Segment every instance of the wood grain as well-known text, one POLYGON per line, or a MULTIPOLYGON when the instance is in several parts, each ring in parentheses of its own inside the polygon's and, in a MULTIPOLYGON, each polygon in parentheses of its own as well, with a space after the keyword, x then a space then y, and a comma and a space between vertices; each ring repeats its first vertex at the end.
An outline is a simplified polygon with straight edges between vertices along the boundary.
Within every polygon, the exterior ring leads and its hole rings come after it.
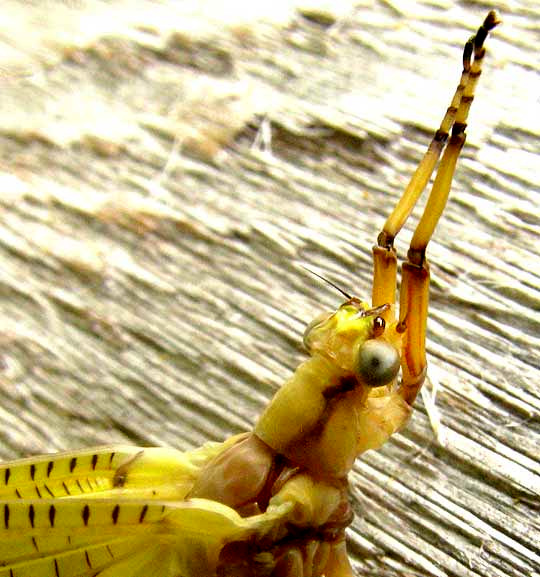
MULTIPOLYGON (((275 390, 302 359, 301 337, 304 327, 317 313, 337 307, 341 297, 300 268, 310 266, 359 296, 370 296, 371 247, 386 215, 402 191, 442 115, 459 78, 462 45, 486 15, 483 3, 338 2, 325 9, 315 0, 302 3, 164 2, 4 2, 0 41, 0 136, 2 149, 0 211, 0 454, 3 458, 115 442, 190 448, 248 429, 275 390)), ((538 161, 540 126, 539 7, 525 0, 499 6, 504 23, 488 41, 488 53, 449 205, 429 250, 433 275, 428 345, 429 375, 437 389, 436 410, 441 422, 436 436, 421 398, 409 426, 382 449, 360 458, 351 477, 357 517, 350 533, 350 551, 359 576, 539 577, 540 573, 540 393, 540 323, 538 161)), ((405 255, 410 226, 396 244, 405 255)))

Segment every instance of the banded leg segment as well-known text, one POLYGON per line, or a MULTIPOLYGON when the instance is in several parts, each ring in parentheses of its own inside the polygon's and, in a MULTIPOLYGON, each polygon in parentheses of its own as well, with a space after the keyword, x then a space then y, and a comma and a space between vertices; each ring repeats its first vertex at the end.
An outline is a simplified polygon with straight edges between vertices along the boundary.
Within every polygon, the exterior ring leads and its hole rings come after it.
MULTIPOLYGON (((487 37, 488 32, 494 28, 500 22, 495 11, 491 11, 475 35, 469 39, 465 46, 463 60, 464 69, 461 77, 467 76, 467 78, 457 110, 455 111, 451 137, 441 160, 433 187, 423 214, 412 238, 408 257, 410 262, 421 265, 424 258, 427 245, 433 233, 437 223, 445 207, 457 161, 466 138, 465 132, 467 125, 467 119, 474 96, 477 83, 482 71, 482 63, 485 53, 483 43, 487 37), (474 51, 474 59, 471 65, 470 59, 474 51)), ((399 206, 399 202, 398 205, 388 220, 390 220, 399 206)))
MULTIPOLYGON (((460 81, 445 115, 428 148, 399 201, 390 215, 377 239, 377 245, 373 247, 374 276, 373 281, 372 303, 374 307, 386 304, 394 305, 396 298, 397 272, 397 259, 393 244, 395 238, 410 215, 416 203, 426 186, 433 172, 447 141, 450 129, 454 123, 458 109, 462 101, 465 89, 470 79, 470 59, 472 52, 472 45, 470 39, 464 48, 464 64, 460 81)), ((385 320, 390 322, 394 320, 394 306, 385 315, 385 320)))
POLYGON ((446 204, 458 158, 465 141, 465 132, 468 115, 482 67, 482 61, 485 53, 484 42, 488 34, 499 22, 496 12, 490 11, 475 35, 465 45, 463 56, 463 69, 460 82, 439 128, 404 193, 386 222, 377 240, 378 245, 373 249, 374 261, 373 306, 378 306, 386 302, 393 304, 395 300, 396 274, 397 265, 393 241, 410 214, 433 172, 441 153, 444 149, 435 180, 423 214, 414 233, 408 253, 408 259, 402 267, 402 282, 400 298, 400 313, 397 331, 403 333, 402 347, 403 396, 409 404, 413 403, 424 381, 426 369, 425 340, 429 293, 429 266, 425 256, 427 246, 446 204))
POLYGON ((426 370, 425 342, 429 295, 429 265, 426 258, 426 250, 437 223, 446 205, 457 161, 466 139, 465 131, 469 110, 474 98, 475 88, 482 69, 482 62, 485 52, 483 44, 488 34, 499 22, 497 14, 491 10, 475 35, 466 43, 464 53, 464 70, 469 73, 455 117, 451 135, 441 160, 434 183, 423 214, 413 235, 408 253, 408 259, 402 268, 402 279, 399 329, 404 331, 402 362, 403 381, 402 390, 403 397, 409 404, 413 403, 424 381, 426 370), (474 52, 474 61, 470 64, 471 52, 474 52))
POLYGON ((418 199, 424 190, 433 172, 448 139, 450 130, 455 121, 457 111, 461 104, 465 89, 470 80, 470 58, 472 51, 468 41, 464 53, 464 65, 461 77, 450 105, 447 109, 446 113, 427 150, 414 173, 405 190, 386 222, 377 240, 378 246, 386 248, 392 247, 395 238, 410 215, 418 199))

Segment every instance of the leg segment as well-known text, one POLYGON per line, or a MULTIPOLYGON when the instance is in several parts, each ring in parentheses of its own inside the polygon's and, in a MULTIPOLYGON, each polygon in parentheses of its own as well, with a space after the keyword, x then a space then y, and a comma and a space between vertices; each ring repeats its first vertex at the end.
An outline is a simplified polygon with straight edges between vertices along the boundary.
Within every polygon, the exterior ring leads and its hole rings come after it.
POLYGON ((497 14, 491 10, 478 31, 465 45, 463 57, 463 71, 452 101, 432 141, 400 200, 386 222, 377 240, 378 244, 373 250, 374 262, 373 305, 377 306, 386 303, 394 304, 395 297, 397 261, 393 244, 393 240, 407 219, 431 176, 442 151, 444 150, 430 196, 410 244, 407 261, 402 268, 402 282, 400 298, 400 313, 397 331, 403 333, 402 351, 403 395, 409 404, 413 402, 423 383, 426 371, 425 338, 428 308, 429 282, 429 266, 425 256, 427 245, 446 204, 457 160, 465 141, 466 122, 478 79, 480 75, 485 51, 483 44, 488 34, 499 22, 497 14))
MULTIPOLYGON (((469 69, 465 63, 470 61, 472 49, 469 41, 466 46, 464 56, 464 66, 461 78, 449 107, 426 152, 399 201, 386 222, 377 240, 377 245, 373 247, 374 265, 374 271, 372 301, 373 306, 378 306, 386 304, 394 305, 397 281, 397 259, 393 244, 394 239, 411 213, 419 197, 425 188, 432 174, 446 143, 450 129, 453 124, 467 84, 469 80, 469 69)), ((388 322, 394 320, 394 306, 391 310, 385 315, 388 322)))

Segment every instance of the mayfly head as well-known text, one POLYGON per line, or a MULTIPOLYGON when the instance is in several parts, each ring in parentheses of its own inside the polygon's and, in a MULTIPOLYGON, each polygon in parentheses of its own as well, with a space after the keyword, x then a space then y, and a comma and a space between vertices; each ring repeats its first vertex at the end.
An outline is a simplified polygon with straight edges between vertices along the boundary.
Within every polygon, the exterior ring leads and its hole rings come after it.
POLYGON ((395 384, 400 366, 401 335, 394 330, 386 330, 386 321, 382 315, 389 307, 385 305, 373 308, 357 299, 350 299, 335 312, 322 315, 309 324, 304 334, 304 346, 311 355, 322 355, 335 363, 338 367, 358 380, 358 384, 370 388, 395 384))
POLYGON ((256 425, 255 432, 263 441, 295 463, 325 476, 342 477, 349 471, 357 455, 371 448, 377 448, 408 419, 410 408, 399 394, 398 379, 400 367, 401 334, 395 330, 396 323, 388 326, 382 315, 388 311, 388 305, 373 307, 353 297, 334 312, 323 315, 308 326, 304 336, 304 342, 311 358, 301 365, 290 380, 282 386, 256 425))

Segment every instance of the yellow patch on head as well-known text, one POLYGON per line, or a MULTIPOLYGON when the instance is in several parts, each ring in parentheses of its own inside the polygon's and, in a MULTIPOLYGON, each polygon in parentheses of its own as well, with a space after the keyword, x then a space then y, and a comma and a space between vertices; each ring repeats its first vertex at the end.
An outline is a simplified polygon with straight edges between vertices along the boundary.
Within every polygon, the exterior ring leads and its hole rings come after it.
POLYGON ((355 359, 353 357, 353 352, 360 344, 373 337, 373 328, 375 315, 365 314, 371 309, 367 303, 356 300, 344 304, 334 312, 320 317, 308 326, 304 335, 304 344, 311 355, 319 354, 333 361, 342 369, 346 371, 353 371, 355 359))

